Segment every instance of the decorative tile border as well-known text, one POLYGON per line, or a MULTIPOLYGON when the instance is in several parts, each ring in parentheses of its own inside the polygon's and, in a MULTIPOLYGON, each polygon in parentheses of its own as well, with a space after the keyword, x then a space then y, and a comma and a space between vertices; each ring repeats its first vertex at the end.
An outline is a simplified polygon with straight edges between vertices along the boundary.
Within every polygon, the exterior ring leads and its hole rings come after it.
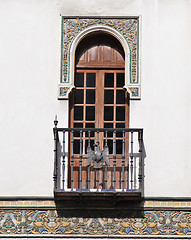
POLYGON ((3 201, 4 200, 0 200, 0 209, 3 208, 41 208, 39 207, 48 208, 52 207, 54 208, 56 207, 55 202, 50 200, 9 200, 11 201, 7 200, 3 201))
POLYGON ((173 200, 165 201, 160 201, 154 200, 156 201, 145 201, 144 203, 144 207, 147 208, 161 208, 166 209, 164 208, 178 209, 176 208, 180 209, 184 208, 191 209, 191 201, 177 201, 173 200))
POLYGON ((123 18, 102 18, 94 17, 96 18, 90 17, 91 18, 85 17, 76 17, 70 18, 62 16, 62 47, 61 52, 62 50, 61 75, 61 83, 66 83, 70 82, 68 74, 68 67, 70 64, 69 53, 71 44, 73 40, 77 35, 79 33, 86 28, 90 26, 97 25, 103 25, 111 27, 117 30, 126 40, 129 46, 131 54, 130 73, 130 83, 139 83, 138 74, 138 67, 139 61, 138 57, 139 43, 139 18, 127 18, 129 17, 123 18))
POLYGON ((60 83, 58 87, 58 99, 68 99, 68 94, 73 86, 73 80, 70 73, 71 69, 70 66, 72 65, 71 60, 71 47, 73 43, 77 36, 87 29, 91 27, 95 26, 99 28, 100 26, 104 27, 104 26, 114 30, 115 31, 120 34, 121 37, 125 39, 127 45, 128 45, 130 57, 129 61, 128 78, 128 90, 130 94, 131 99, 140 99, 140 90, 139 67, 139 17, 66 17, 62 16, 61 43, 61 76, 60 83), (69 86, 70 88, 66 90, 69 86))
MULTIPOLYGON (((191 239, 191 200, 189 199, 178 200, 174 199, 164 200, 145 200, 143 207, 143 217, 125 217, 129 214, 128 210, 124 210, 123 217, 105 217, 101 216, 97 217, 76 217, 64 214, 66 210, 56 209, 56 203, 52 200, 14 200, 0 200, 0 238, 3 239, 4 237, 17 238, 27 236, 27 238, 33 237, 37 237, 41 238, 45 236, 49 238, 53 235, 55 239, 59 237, 68 238, 99 237, 108 238, 121 238, 125 237, 130 238, 142 238, 171 239, 191 239)), ((89 216, 94 216, 96 211, 90 210, 93 213, 90 212, 89 216)))
MULTIPOLYGON (((9 208, 15 208, 19 209, 26 208, 30 209, 31 208, 55 208, 56 210, 56 206, 55 201, 51 200, 0 200, 0 209, 9 208)), ((191 200, 184 200, 180 201, 174 200, 163 201, 159 200, 145 200, 144 203, 143 208, 146 209, 168 209, 173 210, 180 209, 185 209, 185 208, 191 211, 191 200)))
POLYGON ((34 235, 39 236, 50 235, 77 236, 107 236, 154 236, 191 236, 191 211, 145 211, 142 218, 99 218, 66 217, 60 216, 56 210, 21 210, 13 210, 0 210, 0 232, 1 236, 12 235, 20 235, 27 234, 27 236, 34 235))

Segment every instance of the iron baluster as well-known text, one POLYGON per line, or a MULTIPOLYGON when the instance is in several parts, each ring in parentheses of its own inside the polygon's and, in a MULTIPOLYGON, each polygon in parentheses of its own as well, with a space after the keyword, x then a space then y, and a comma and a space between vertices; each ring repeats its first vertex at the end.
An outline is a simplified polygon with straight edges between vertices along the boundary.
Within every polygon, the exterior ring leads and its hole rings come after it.
MULTIPOLYGON (((90 163, 88 166, 88 190, 90 190, 90 163)), ((91 131, 88 131, 88 147, 90 147, 90 141, 91 131)))
POLYGON ((55 128, 54 130, 54 143, 55 141, 54 146, 54 177, 53 175, 54 182, 54 189, 57 190, 57 179, 58 165, 57 150, 57 134, 58 134, 55 128))
POLYGON ((73 173, 74 159, 74 154, 73 150, 74 144, 74 136, 73 135, 74 131, 72 129, 71 134, 72 134, 71 147, 71 191, 73 191, 73 173))
POLYGON ((142 155, 143 141, 143 131, 139 131, 138 133, 139 149, 140 156, 139 161, 139 174, 138 178, 139 182, 139 191, 141 192, 142 196, 144 195, 143 186, 143 178, 144 174, 143 169, 143 159, 142 155))
MULTIPOLYGON (((98 192, 99 186, 99 169, 96 169, 96 186, 98 192)), ((99 143, 99 131, 97 131, 97 143, 99 143)))
POLYGON ((54 191, 58 190, 57 189, 57 184, 58 168, 58 161, 57 148, 58 136, 57 125, 58 123, 57 119, 57 115, 55 116, 54 125, 55 125, 54 130, 54 173, 53 177, 54 183, 54 191))
POLYGON ((123 130, 122 135, 123 133, 122 147, 122 191, 124 191, 124 185, 125 179, 123 178, 125 178, 124 174, 125 168, 125 133, 123 130))
POLYGON ((65 158, 66 154, 65 149, 65 131, 63 131, 63 165, 62 163, 63 169, 63 177, 62 179, 63 183, 63 189, 65 192, 65 158))
POLYGON ((131 146, 130 161, 130 187, 132 191, 133 188, 133 132, 131 132, 131 146))
POLYGON ((82 189, 82 150, 83 152, 82 143, 83 145, 82 138, 82 130, 80 130, 80 166, 79 173, 80 171, 79 176, 79 182, 80 192, 82 189))
MULTIPOLYGON (((105 164, 105 190, 107 190, 107 164, 105 164)), ((107 137, 108 132, 106 130, 105 134, 106 138, 105 136, 105 146, 107 147, 108 146, 107 143, 108 140, 107 137)))
POLYGON ((113 171, 114 169, 113 175, 114 173, 113 180, 114 192, 116 189, 116 131, 114 131, 114 135, 113 146, 113 151, 114 157, 113 164, 114 168, 113 171))
POLYGON ((137 166, 136 161, 137 161, 137 157, 135 155, 134 160, 134 186, 133 186, 135 190, 137 187, 137 182, 136 177, 137 179, 137 174, 136 170, 137 166))
POLYGON ((108 141, 108 137, 107 139, 108 135, 108 131, 106 129, 105 133, 105 137, 106 135, 105 140, 105 146, 108 146, 108 143, 107 145, 108 141))
POLYGON ((96 186, 98 192, 99 186, 99 169, 96 169, 96 186))
POLYGON ((137 165, 141 164, 137 162, 138 160, 136 159, 140 159, 140 154, 141 156, 140 151, 140 144, 139 147, 139 153, 135 153, 133 154, 134 160, 134 189, 137 189, 137 178, 139 178, 139 172, 137 175, 137 169, 139 166, 137 165))
POLYGON ((99 131, 97 131, 97 143, 99 143, 99 131))

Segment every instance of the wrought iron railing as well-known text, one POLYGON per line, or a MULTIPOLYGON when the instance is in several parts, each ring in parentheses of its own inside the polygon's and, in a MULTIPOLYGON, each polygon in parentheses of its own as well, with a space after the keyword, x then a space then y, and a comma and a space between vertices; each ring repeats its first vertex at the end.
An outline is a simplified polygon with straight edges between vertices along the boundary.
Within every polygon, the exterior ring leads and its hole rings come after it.
POLYGON ((143 135, 143 129, 123 128, 116 129, 104 128, 88 128, 84 129, 78 128, 57 128, 57 120, 55 120, 54 135, 54 186, 54 192, 125 192, 138 192, 143 197, 144 183, 143 135))

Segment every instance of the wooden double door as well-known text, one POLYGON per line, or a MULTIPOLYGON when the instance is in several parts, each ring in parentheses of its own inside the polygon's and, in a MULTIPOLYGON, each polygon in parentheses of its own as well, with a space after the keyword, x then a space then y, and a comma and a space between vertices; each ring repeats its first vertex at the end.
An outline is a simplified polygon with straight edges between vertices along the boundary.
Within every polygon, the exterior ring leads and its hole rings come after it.
MULTIPOLYGON (((126 90, 123 88, 125 84, 124 75, 124 70, 114 69, 107 70, 105 69, 83 69, 79 70, 76 70, 75 81, 75 89, 74 89, 70 99, 70 128, 79 128, 83 129, 88 128, 129 128, 129 99, 126 90)), ((123 138, 122 133, 116 133, 114 143, 114 134, 112 131, 107 133, 107 144, 109 148, 109 158, 110 164, 107 168, 107 181, 105 181, 104 172, 105 171, 104 167, 100 168, 99 173, 99 188, 104 190, 105 186, 104 183, 107 182, 107 188, 110 189, 116 188, 121 189, 122 181, 125 182, 125 188, 127 188, 128 168, 128 137, 125 133, 125 160, 125 171, 123 174, 123 180, 122 179, 122 166, 123 138), (116 158, 116 163, 115 174, 114 171, 114 149, 115 147, 116 158), (115 178, 115 187, 113 182, 115 178)), ((96 133, 91 133, 91 137, 89 141, 88 137, 88 133, 83 132, 80 144, 80 138, 79 133, 74 134, 72 146, 73 160, 73 167, 72 179, 74 188, 79 188, 79 181, 81 181, 80 185, 82 189, 87 189, 88 183, 88 171, 86 154, 87 152, 88 140, 93 150, 94 150, 93 144, 99 141, 101 150, 103 150, 106 139, 105 133, 99 133, 99 137, 96 133), (82 162, 82 176, 80 177, 79 169, 80 153, 80 146, 82 147, 81 154, 83 155, 82 162)), ((90 188, 96 188, 96 170, 91 166, 90 179, 90 188)), ((71 159, 70 161, 70 167, 71 165, 71 159)))

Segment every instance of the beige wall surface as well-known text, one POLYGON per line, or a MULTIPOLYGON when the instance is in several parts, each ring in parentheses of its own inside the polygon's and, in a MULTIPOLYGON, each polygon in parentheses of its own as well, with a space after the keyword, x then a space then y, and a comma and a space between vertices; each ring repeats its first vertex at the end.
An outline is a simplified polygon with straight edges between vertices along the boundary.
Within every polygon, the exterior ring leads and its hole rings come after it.
POLYGON ((57 87, 60 77, 60 62, 61 22, 60 15, 67 16, 140 16, 141 22, 141 47, 140 52, 141 64, 140 68, 142 89, 141 100, 131 101, 130 106, 130 127, 137 127, 144 128, 144 139, 147 156, 145 160, 145 196, 191 197, 191 185, 190 181, 191 163, 191 123, 191 76, 190 72, 191 60, 191 0, 120 0, 116 1, 110 0, 27 0, 0 0, 0 79, 1 83, 0 94, 0 144, 1 148, 0 155, 1 164, 0 171, 0 196, 53 196, 53 135, 52 131, 54 115, 58 114, 59 126, 68 126, 68 102, 57 100, 57 87))

